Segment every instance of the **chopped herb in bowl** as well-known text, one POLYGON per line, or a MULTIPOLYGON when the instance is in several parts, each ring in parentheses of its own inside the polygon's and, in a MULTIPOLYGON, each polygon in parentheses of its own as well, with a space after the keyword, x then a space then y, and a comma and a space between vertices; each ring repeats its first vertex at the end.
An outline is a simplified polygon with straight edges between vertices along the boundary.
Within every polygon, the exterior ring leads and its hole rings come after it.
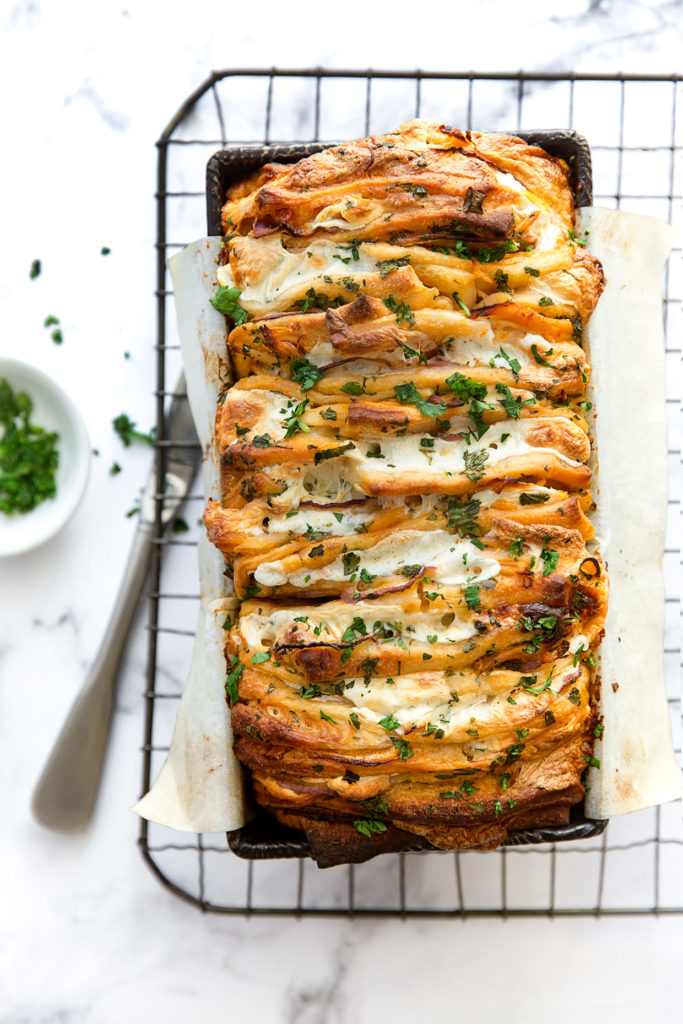
POLYGON ((59 461, 58 434, 46 430, 30 421, 34 403, 25 391, 15 391, 4 377, 0 382, 0 511, 6 514, 29 512, 42 502, 56 495, 56 473, 59 461))

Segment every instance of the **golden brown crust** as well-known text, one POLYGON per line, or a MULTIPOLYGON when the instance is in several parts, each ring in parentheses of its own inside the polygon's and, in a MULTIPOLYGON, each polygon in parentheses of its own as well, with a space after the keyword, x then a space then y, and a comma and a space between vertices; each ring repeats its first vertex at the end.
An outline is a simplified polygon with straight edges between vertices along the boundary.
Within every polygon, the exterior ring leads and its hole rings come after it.
POLYGON ((573 207, 567 167, 541 150, 511 136, 468 133, 430 122, 409 122, 395 132, 334 147, 292 165, 266 167, 232 189, 225 206, 226 260, 217 273, 221 286, 238 289, 246 320, 231 330, 227 345, 238 381, 222 395, 215 420, 223 493, 204 513, 208 536, 227 558, 241 608, 227 639, 228 683, 237 756, 250 769, 255 799, 282 823, 305 832, 318 864, 351 862, 424 840, 441 849, 491 848, 520 828, 563 823, 583 792, 581 777, 592 750, 593 654, 602 637, 607 603, 606 569, 585 544, 591 537, 591 446, 586 389, 591 374, 580 336, 605 284, 601 266, 573 236, 573 207))

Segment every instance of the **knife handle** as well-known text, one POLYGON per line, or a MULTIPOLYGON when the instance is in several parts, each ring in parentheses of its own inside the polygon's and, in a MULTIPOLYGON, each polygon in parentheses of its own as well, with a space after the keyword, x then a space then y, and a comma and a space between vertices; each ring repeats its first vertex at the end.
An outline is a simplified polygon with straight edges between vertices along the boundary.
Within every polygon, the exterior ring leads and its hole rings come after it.
POLYGON ((33 794, 32 811, 36 820, 52 829, 70 831, 83 828, 90 819, 100 781, 113 709, 117 675, 128 632, 146 577, 151 552, 152 524, 144 520, 139 524, 115 605, 99 649, 81 690, 54 746, 33 794))

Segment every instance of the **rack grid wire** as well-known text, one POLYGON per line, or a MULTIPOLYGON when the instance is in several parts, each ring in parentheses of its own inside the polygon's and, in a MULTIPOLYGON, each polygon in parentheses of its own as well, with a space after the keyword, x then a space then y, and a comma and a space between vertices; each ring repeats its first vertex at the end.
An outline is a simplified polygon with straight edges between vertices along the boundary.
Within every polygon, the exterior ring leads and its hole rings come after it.
MULTIPOLYGON (((158 140, 157 237, 156 526, 150 586, 142 789, 145 793, 165 758, 190 658, 199 603, 196 558, 203 495, 191 494, 192 526, 185 536, 162 531, 164 462, 169 443, 164 436, 164 414, 181 368, 167 267, 168 256, 205 232, 204 166, 217 147, 304 142, 332 142, 388 130, 414 116, 486 131, 573 127, 588 139, 593 154, 594 204, 651 214, 681 227, 681 76, 412 72, 271 68, 214 71, 182 105, 158 140)), ((366 864, 319 870, 311 860, 242 861, 231 852, 223 835, 189 836, 143 821, 138 842, 144 858, 166 887, 203 910, 227 914, 440 917, 548 915, 553 916, 683 913, 683 830, 680 801, 612 820, 604 834, 593 839, 485 852, 386 854, 366 864)), ((666 623, 663 653, 674 746, 681 761, 681 448, 680 419, 683 379, 680 326, 681 248, 675 248, 664 278, 669 479, 668 528, 664 560, 666 623)))

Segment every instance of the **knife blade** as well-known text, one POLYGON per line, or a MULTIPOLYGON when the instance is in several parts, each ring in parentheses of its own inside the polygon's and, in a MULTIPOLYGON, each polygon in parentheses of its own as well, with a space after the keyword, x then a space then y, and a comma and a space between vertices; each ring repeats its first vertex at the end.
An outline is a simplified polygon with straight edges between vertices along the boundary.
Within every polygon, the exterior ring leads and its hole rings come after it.
POLYGON ((142 497, 140 520, 115 604, 100 647, 39 779, 32 798, 32 812, 38 822, 54 830, 69 831, 84 827, 90 820, 98 791, 111 723, 119 667, 129 630, 146 578, 152 549, 157 493, 162 494, 161 525, 166 528, 188 494, 202 455, 187 398, 185 379, 181 374, 165 423, 164 437, 158 442, 162 447, 162 488, 158 493, 156 465, 152 468, 142 497))

